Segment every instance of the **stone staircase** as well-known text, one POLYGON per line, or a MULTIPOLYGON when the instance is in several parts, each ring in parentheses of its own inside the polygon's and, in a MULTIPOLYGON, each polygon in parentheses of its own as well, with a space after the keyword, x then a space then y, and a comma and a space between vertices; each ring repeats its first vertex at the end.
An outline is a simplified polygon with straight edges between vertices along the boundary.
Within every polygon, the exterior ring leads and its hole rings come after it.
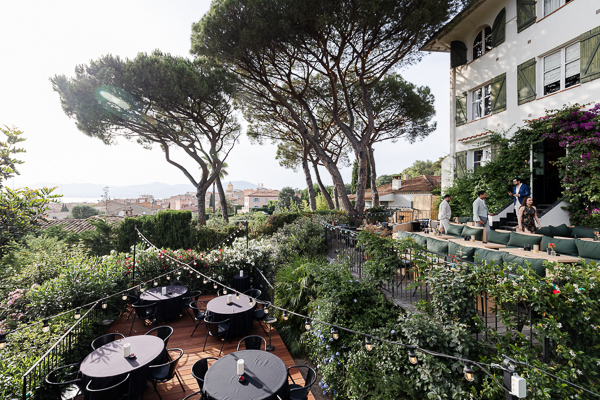
MULTIPOLYGON (((515 231, 518 225, 517 215, 512 211, 507 213, 506 217, 500 218, 500 222, 494 222, 493 228, 496 229, 515 231)), ((537 209, 538 217, 539 219, 547 209, 551 208, 552 204, 538 204, 540 205, 535 205, 537 209)), ((510 205, 511 209, 514 206, 510 205)))

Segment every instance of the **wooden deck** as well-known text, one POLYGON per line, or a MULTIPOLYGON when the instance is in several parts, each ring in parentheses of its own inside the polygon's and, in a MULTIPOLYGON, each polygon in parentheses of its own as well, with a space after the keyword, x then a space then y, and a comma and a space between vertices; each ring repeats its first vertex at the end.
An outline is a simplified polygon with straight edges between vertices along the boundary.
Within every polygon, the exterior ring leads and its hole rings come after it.
MULTIPOLYGON (((181 377, 185 392, 183 392, 176 378, 167 383, 158 384, 158 389, 163 400, 179 400, 199 390, 196 379, 191 375, 191 367, 198 360, 205 357, 219 357, 235 352, 240 338, 234 338, 231 343, 226 339, 221 356, 218 355, 222 342, 215 338, 209 336, 206 346, 206 351, 202 351, 206 334, 206 328, 203 323, 196 331, 193 337, 189 337, 196 325, 185 311, 179 319, 163 324, 173 327, 174 331, 168 342, 168 348, 180 348, 184 350, 184 354, 178 365, 178 371, 181 377)), ((274 354, 281 358, 287 367, 296 365, 276 329, 272 329, 272 343, 275 347, 274 354)), ((128 337, 132 319, 134 315, 127 321, 127 312, 110 327, 108 332, 118 332, 128 337)), ((160 325, 145 326, 141 320, 136 319, 131 335, 144 335, 148 330, 160 325)), ((150 382, 144 396, 144 400, 154 400, 159 399, 150 382)), ((268 343, 268 337, 256 321, 250 334, 264 336, 268 343)), ((297 371, 293 376, 296 383, 303 384, 304 380, 297 371)), ((200 300, 211 300, 214 296, 201 296, 200 300)), ((314 400, 313 395, 309 394, 308 400, 314 400)), ((194 396, 192 400, 197 400, 201 396, 194 396)))

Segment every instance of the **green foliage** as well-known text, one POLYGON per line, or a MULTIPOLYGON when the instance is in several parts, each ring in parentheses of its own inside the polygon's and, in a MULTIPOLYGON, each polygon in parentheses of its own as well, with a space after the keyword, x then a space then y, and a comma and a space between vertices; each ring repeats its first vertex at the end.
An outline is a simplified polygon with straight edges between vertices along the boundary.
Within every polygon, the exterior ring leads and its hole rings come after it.
POLYGON ((501 133, 490 133, 489 143, 493 148, 497 149, 495 158, 476 169, 467 171, 463 178, 454 177, 452 186, 448 187, 445 194, 452 195, 452 213, 456 216, 472 216, 472 204, 476 197, 479 190, 486 190, 487 194, 486 203, 491 213, 495 212, 505 206, 511 201, 507 194, 512 190, 512 178, 520 177, 523 183, 530 184, 530 169, 529 162, 531 146, 541 141, 541 132, 519 127, 509 140, 501 133))
POLYGON ((266 235, 271 235, 280 229, 285 225, 293 222, 302 216, 302 214, 295 212, 283 212, 275 214, 269 216, 265 224, 260 231, 261 234, 266 235))
POLYGON ((280 260, 290 260, 297 256, 313 256, 324 255, 326 251, 326 247, 324 231, 321 220, 318 216, 311 216, 294 220, 293 222, 286 224, 276 232, 273 236, 279 247, 279 256, 280 260))
POLYGON ((600 149, 600 105, 598 104, 588 110, 582 109, 578 103, 574 105, 565 105, 562 109, 549 111, 553 116, 534 121, 530 125, 530 131, 543 137, 558 140, 560 146, 567 149, 566 154, 558 159, 557 164, 560 169, 560 179, 564 189, 563 194, 565 199, 572 204, 568 209, 571 215, 571 223, 595 227, 599 227, 600 189, 600 149))
POLYGON ((65 205, 67 204, 62 204, 61 211, 62 212, 69 212, 69 210, 67 206, 65 205))
POLYGON ((92 216, 99 215, 101 212, 94 207, 89 205, 82 204, 80 205, 76 205, 72 207, 70 216, 69 217, 73 219, 86 219, 92 216))
POLYGON ((150 215, 126 218, 117 228, 116 250, 122 252, 127 252, 133 246, 136 235, 133 228, 137 226, 138 230, 158 247, 164 247, 174 249, 185 249, 194 248, 198 242, 196 235, 198 231, 192 229, 192 213, 189 211, 182 211, 168 210, 159 212, 155 215, 150 215))
POLYGON ((376 180, 376 185, 377 187, 385 185, 392 183, 393 177, 395 175, 379 175, 376 180))
POLYGON ((278 195, 277 211, 284 212, 290 209, 294 204, 297 205, 300 203, 300 198, 299 200, 297 193, 296 195, 296 190, 288 186, 282 188, 278 195))
POLYGON ((26 140, 20 136, 23 132, 6 127, 0 129, 1 133, 6 137, 5 141, 0 141, 0 257, 4 256, 11 249, 15 248, 21 239, 27 234, 36 230, 42 217, 48 209, 48 204, 59 196, 52 195, 54 188, 43 188, 34 190, 27 188, 11 189, 3 186, 3 181, 19 173, 15 165, 24 163, 12 156, 26 151, 21 148, 17 148, 16 144, 26 140))
MULTIPOLYGON (((351 192, 348 192, 354 194, 355 194, 357 189, 358 179, 358 162, 355 160, 353 164, 352 175, 351 188, 351 192)), ((370 189, 371 187, 371 182, 370 175, 371 177, 370 168, 370 163, 367 164, 366 180, 366 184, 365 189, 370 189)))
POLYGON ((360 232, 358 239, 358 243, 364 250, 368 257, 367 261, 363 264, 365 279, 373 285, 379 286, 384 282, 392 280, 394 275, 401 266, 401 260, 397 253, 401 251, 397 242, 388 239, 369 232, 365 230, 360 232))
POLYGON ((436 161, 427 160, 423 161, 419 160, 415 161, 411 166, 404 169, 399 175, 403 176, 407 175, 409 179, 418 177, 422 175, 430 175, 441 176, 441 163, 444 157, 442 157, 436 161))

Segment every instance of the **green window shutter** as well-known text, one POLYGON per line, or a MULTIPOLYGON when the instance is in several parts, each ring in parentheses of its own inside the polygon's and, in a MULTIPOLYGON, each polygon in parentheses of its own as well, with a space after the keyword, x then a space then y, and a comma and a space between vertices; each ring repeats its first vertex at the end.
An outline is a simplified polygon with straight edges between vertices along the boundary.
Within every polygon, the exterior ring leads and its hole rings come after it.
POLYGON ((463 65, 467 63, 467 48, 465 44, 461 41, 451 41, 451 68, 455 68, 455 67, 463 65))
POLYGON ((500 144, 496 143, 495 143, 491 145, 491 161, 495 161, 501 151, 501 147, 500 144))
POLYGON ((467 155, 466 151, 461 151, 463 152, 458 152, 455 154, 456 166, 455 175, 457 178, 461 178, 465 176, 467 169, 466 161, 467 155))
POLYGON ((456 126, 464 125, 467 121, 467 92, 464 92, 456 97, 456 113, 455 117, 456 121, 456 126))
POLYGON ((580 80, 582 83, 590 81, 595 79, 600 78, 600 26, 585 33, 580 36, 580 80))
POLYGON ((506 102, 507 98, 506 93, 506 73, 505 73, 492 79, 491 84, 491 95, 492 109, 492 113, 498 113, 506 110, 506 102))
POLYGON ((518 100, 519 105, 532 101, 536 98, 536 60, 533 58, 517 67, 517 78, 518 100))
POLYGON ((501 44, 505 41, 506 14, 505 8, 503 8, 496 17, 492 26, 492 46, 495 47, 501 44))
POLYGON ((536 4, 536 0, 517 0, 517 27, 518 32, 520 32, 532 25, 536 20, 536 9, 535 11, 536 4))

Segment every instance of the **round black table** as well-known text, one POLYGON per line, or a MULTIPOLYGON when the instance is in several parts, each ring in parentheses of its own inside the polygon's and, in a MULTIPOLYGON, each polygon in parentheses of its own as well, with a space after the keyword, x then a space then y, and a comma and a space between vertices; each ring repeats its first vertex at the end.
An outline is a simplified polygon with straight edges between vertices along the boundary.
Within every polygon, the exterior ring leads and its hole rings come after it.
POLYGON ((204 378, 204 391, 212 400, 276 400, 278 395, 283 400, 289 400, 287 372, 284 362, 274 354, 258 350, 245 350, 232 353, 221 358, 210 367, 204 378), (238 380, 237 369, 237 363, 238 359, 243 359, 245 366, 244 370, 246 382, 241 384, 238 380))
POLYGON ((228 306, 227 301, 228 295, 219 296, 209 301, 207 305, 207 311, 212 315, 213 321, 223 321, 229 318, 229 328, 228 337, 245 336, 249 333, 252 328, 253 320, 254 304, 250 306, 249 297, 240 294, 240 300, 236 299, 236 295, 232 294, 232 303, 228 306))
POLYGON ((240 277, 239 274, 234 276, 233 281, 232 287, 239 293, 243 293, 249 290, 250 288, 250 278, 248 274, 241 276, 240 277))
MULTIPOLYGON (((111 342, 98 348, 87 356, 80 365, 80 370, 85 388, 90 380, 94 380, 94 387, 108 387, 122 380, 130 372, 130 386, 132 397, 142 394, 146 389, 149 365, 159 363, 166 357, 163 340, 155 336, 149 335, 127 337, 111 342), (136 355, 136 359, 128 359, 123 356, 123 347, 124 343, 130 343, 132 353, 136 355)), ((89 398, 90 394, 85 392, 85 399, 89 398)))
POLYGON ((166 294, 162 296, 162 287, 157 287, 146 291, 140 295, 140 300, 144 303, 150 303, 155 302, 157 303, 155 316, 157 321, 167 321, 179 317, 183 309, 184 295, 188 292, 188 288, 184 286, 178 286, 172 285, 170 286, 166 286, 166 294))

